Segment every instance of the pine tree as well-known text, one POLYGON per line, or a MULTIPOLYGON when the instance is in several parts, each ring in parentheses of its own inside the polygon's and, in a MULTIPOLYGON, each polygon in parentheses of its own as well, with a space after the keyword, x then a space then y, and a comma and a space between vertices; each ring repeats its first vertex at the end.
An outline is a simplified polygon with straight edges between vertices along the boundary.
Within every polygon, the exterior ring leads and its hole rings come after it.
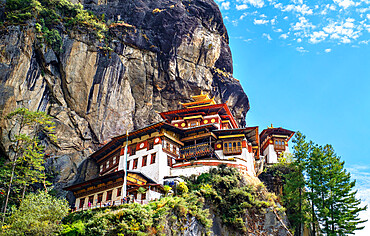
POLYGON ((302 231, 301 225, 308 222, 311 222, 312 235, 316 235, 321 233, 332 236, 354 234, 354 230, 359 230, 364 228, 357 225, 367 221, 359 219, 359 212, 367 209, 367 207, 360 207, 360 200, 356 199, 356 193, 353 189, 356 181, 352 181, 350 175, 344 168, 344 162, 336 155, 332 146, 327 144, 324 148, 311 142, 307 143, 305 140, 305 136, 298 132, 293 141, 295 143, 294 152, 293 172, 288 175, 284 191, 285 206, 294 210, 294 214, 290 214, 289 219, 293 219, 293 225, 297 230, 297 235, 301 235, 302 231))
POLYGON ((3 205, 2 225, 4 223, 6 211, 7 211, 9 200, 12 192, 16 194, 18 199, 23 200, 27 187, 31 184, 38 182, 43 182, 45 186, 44 159, 44 147, 40 144, 39 136, 41 135, 52 142, 56 142, 56 138, 54 134, 54 123, 51 117, 42 112, 34 112, 30 111, 25 108, 19 108, 5 117, 5 120, 10 127, 8 134, 11 143, 8 154, 8 160, 2 167, 3 170, 0 177, 2 181, 6 183, 6 196, 3 205), (21 193, 19 197, 19 189, 21 193))
POLYGON ((293 155, 294 154, 293 162, 290 164, 292 170, 286 177, 286 183, 284 186, 284 199, 285 207, 290 210, 289 219, 295 229, 296 229, 297 235, 301 235, 303 231, 302 226, 308 222, 308 215, 309 207, 307 204, 307 193, 305 190, 305 186, 306 184, 304 176, 305 164, 308 157, 309 150, 310 148, 308 144, 305 140, 305 136, 298 131, 292 143, 295 143, 293 155))
POLYGON ((328 161, 326 171, 327 183, 324 184, 328 191, 328 195, 326 199, 324 199, 325 207, 318 212, 324 223, 323 232, 327 235, 343 235, 354 234, 354 230, 360 230, 364 228, 357 225, 367 221, 367 220, 359 220, 359 212, 367 209, 367 206, 363 207, 359 207, 361 201, 355 197, 357 191, 352 190, 355 186, 355 181, 351 179, 350 173, 347 172, 344 168, 344 161, 341 161, 339 157, 335 153, 333 147, 327 144, 324 148, 324 153, 325 157, 328 161))

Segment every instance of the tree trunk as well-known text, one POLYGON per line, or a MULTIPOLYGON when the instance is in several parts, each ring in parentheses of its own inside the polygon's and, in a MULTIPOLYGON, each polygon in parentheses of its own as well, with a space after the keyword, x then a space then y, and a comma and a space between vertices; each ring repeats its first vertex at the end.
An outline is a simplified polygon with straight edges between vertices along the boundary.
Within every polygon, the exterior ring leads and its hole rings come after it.
POLYGON ((5 217, 10 194, 12 183, 14 176, 15 169, 17 158, 18 160, 17 156, 16 156, 13 162, 12 169, 11 177, 9 183, 6 197, 3 210, 2 220, 1 227, 4 225, 5 217))
POLYGON ((25 196, 26 188, 27 188, 26 184, 24 184, 22 192, 21 202, 22 202, 25 196))
POLYGON ((299 191, 299 219, 300 217, 298 228, 298 235, 300 236, 302 235, 301 231, 302 223, 302 189, 300 186, 299 191))

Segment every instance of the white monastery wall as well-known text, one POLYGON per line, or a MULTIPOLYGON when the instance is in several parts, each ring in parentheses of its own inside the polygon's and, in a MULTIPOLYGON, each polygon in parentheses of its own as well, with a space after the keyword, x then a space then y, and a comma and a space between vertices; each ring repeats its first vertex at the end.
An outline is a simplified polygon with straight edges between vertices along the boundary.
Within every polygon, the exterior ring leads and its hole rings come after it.
POLYGON ((271 164, 279 162, 278 161, 278 159, 276 151, 274 150, 274 146, 273 144, 269 144, 265 150, 263 151, 263 155, 266 156, 267 164, 271 164))

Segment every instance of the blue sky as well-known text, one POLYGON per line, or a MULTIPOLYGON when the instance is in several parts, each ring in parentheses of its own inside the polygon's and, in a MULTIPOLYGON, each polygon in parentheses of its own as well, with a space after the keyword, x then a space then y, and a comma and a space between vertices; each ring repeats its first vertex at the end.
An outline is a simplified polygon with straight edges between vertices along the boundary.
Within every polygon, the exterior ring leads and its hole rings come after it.
MULTIPOLYGON (((304 133, 308 139, 323 145, 328 143, 333 145, 337 153, 346 163, 346 167, 357 180, 358 196, 370 206, 370 130, 370 0, 318 0, 314 1, 296 0, 216 0, 220 7, 229 35, 234 64, 234 77, 240 80, 250 100, 251 108, 247 116, 247 124, 251 126, 259 125, 261 130, 272 123, 276 127, 283 127, 304 133)), ((356 232, 356 236, 370 235, 370 221, 364 230, 356 232)), ((370 219, 370 210, 361 216, 370 219)))

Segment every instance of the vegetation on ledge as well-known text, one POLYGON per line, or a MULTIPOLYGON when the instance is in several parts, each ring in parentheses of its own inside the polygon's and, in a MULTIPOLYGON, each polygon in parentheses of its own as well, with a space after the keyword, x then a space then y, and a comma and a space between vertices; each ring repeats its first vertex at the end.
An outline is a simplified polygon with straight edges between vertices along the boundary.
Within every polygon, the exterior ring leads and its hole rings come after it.
POLYGON ((153 201, 146 205, 141 205, 136 203, 107 208, 99 208, 80 212, 76 212, 71 214, 63 220, 64 228, 61 235, 148 235, 166 235, 165 231, 170 230, 174 232, 182 232, 186 230, 186 226, 193 217, 205 228, 205 235, 210 228, 212 223, 209 217, 209 213, 207 209, 203 209, 204 203, 204 199, 194 193, 190 193, 182 196, 169 197, 165 197, 157 201, 153 201))
POLYGON ((59 52, 62 46, 62 39, 61 34, 69 31, 70 30, 75 30, 95 33, 98 39, 102 39, 107 28, 107 27, 104 21, 104 15, 100 18, 96 16, 91 12, 84 10, 82 4, 74 4, 67 0, 7 0, 5 6, 5 19, 0 19, 1 25, 5 26, 12 25, 25 25, 30 22, 35 22, 35 27, 38 34, 38 38, 44 43, 50 46, 54 51, 59 52))
MULTIPOLYGON (((192 220, 195 218, 201 227, 200 231, 204 234, 209 234, 213 222, 209 212, 209 208, 221 218, 223 224, 236 232, 243 234, 248 232, 249 223, 255 222, 246 218, 249 216, 264 216, 268 209, 277 210, 284 210, 275 204, 275 195, 268 193, 262 183, 256 186, 252 185, 248 185, 237 169, 221 166, 217 168, 211 169, 209 173, 205 173, 199 176, 192 176, 186 179, 186 183, 180 183, 176 190, 177 196, 167 196, 157 201, 153 201, 146 205, 135 204, 127 204, 105 208, 94 209, 81 212, 72 213, 63 220, 64 228, 61 235, 173 235, 184 234, 192 224, 192 220)), ((168 193, 172 189, 168 186, 164 186, 168 193)))

